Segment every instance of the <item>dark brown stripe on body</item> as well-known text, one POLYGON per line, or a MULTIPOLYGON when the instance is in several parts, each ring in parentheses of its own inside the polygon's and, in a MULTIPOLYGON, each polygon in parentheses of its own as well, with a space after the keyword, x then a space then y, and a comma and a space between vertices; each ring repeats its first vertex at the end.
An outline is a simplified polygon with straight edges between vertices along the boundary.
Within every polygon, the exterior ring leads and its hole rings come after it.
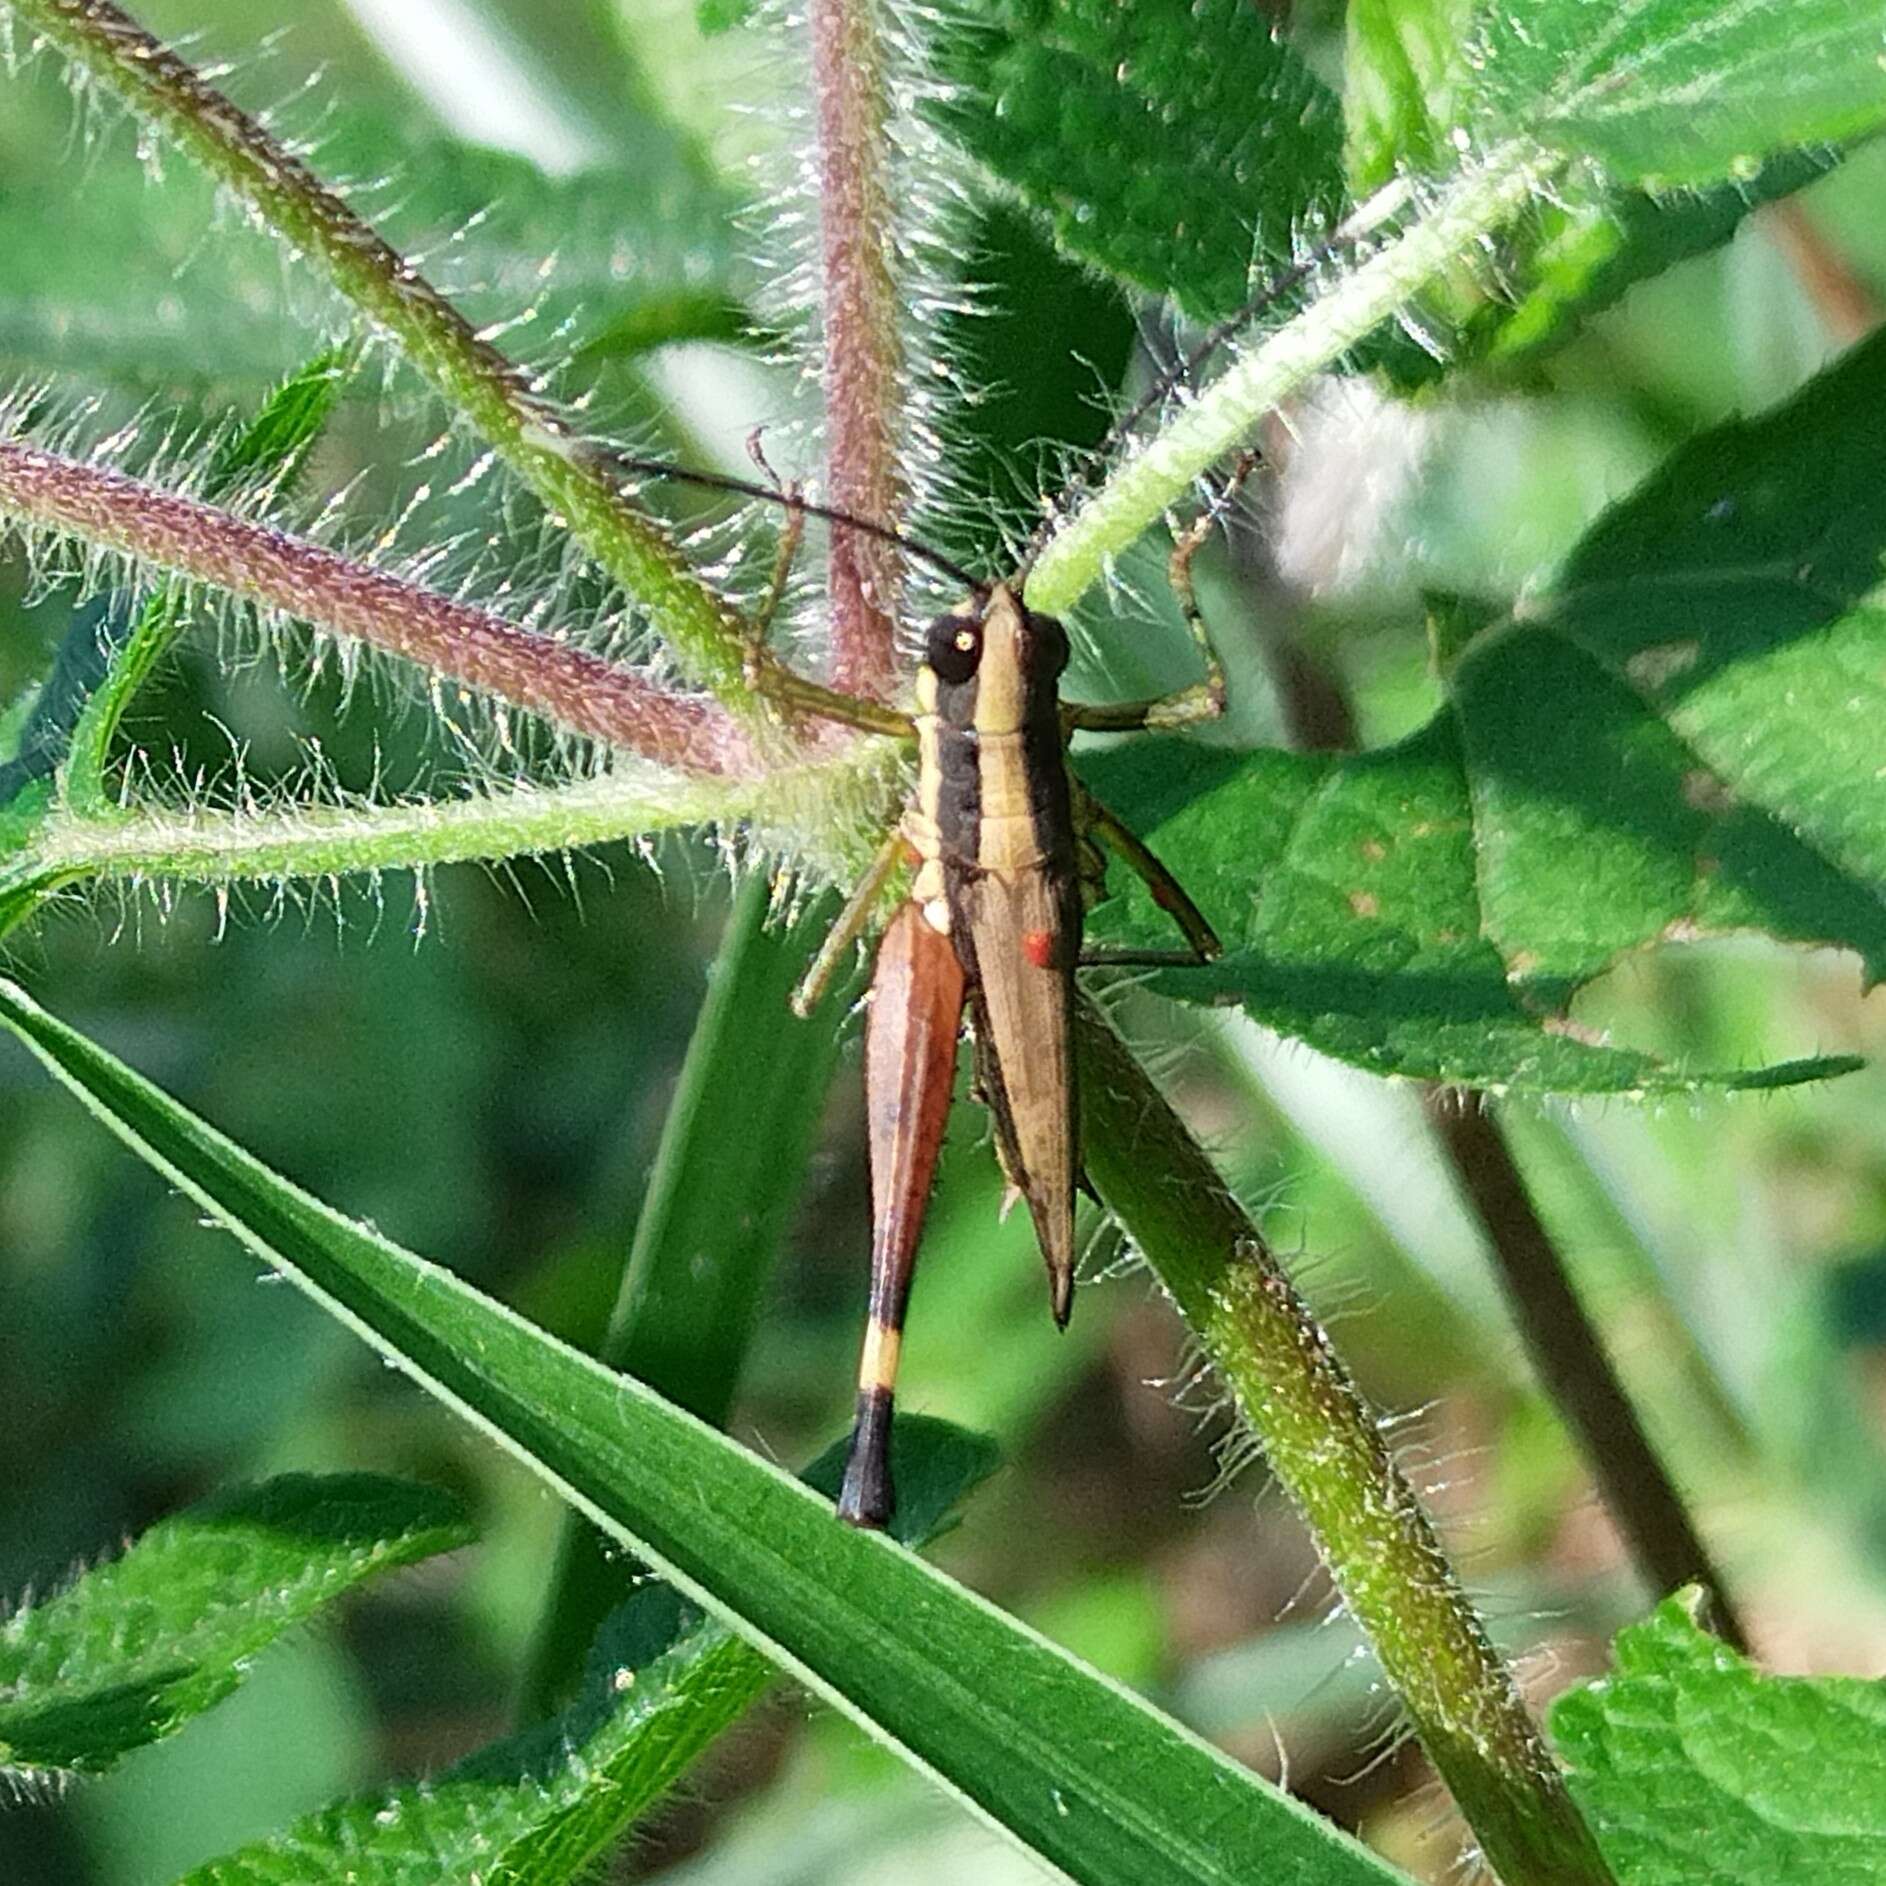
POLYGON ((973 726, 977 686, 974 678, 956 686, 938 681, 936 755, 940 778, 936 815, 940 851, 945 858, 975 858, 981 817, 981 769, 980 740, 973 726))

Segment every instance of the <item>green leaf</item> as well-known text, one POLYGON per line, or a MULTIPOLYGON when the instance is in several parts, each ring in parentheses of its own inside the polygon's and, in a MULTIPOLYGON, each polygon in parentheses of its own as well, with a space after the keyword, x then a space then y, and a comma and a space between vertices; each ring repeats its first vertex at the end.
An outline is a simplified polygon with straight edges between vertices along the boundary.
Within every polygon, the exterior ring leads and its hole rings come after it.
POLYGON ((44 679, 9 713, 10 734, 4 759, 0 759, 0 855, 20 850, 51 803, 53 780, 70 747, 74 731, 105 674, 112 604, 103 598, 76 607, 44 679))
POLYGON ((1466 56, 1472 72, 1468 103, 1485 136, 1532 138, 1574 156, 1595 158, 1616 181, 1695 186, 1750 175, 1767 156, 1792 147, 1854 139, 1886 124, 1886 66, 1880 61, 1885 16, 1876 0, 1790 0, 1784 5, 1749 4, 1747 0, 1623 0, 1600 6, 1582 0, 1480 0, 1466 56))
MULTIPOLYGON (((1329 226, 1341 211, 1340 167, 1359 196, 1401 171, 1441 174, 1454 167, 1463 97, 1474 83, 1467 32, 1473 0, 1356 0, 1347 12, 1346 167, 1341 166, 1331 98, 1254 8, 1214 2, 1204 9, 1088 3, 1059 9, 1010 0, 943 34, 939 57, 957 92, 945 119, 958 140, 1050 223, 1069 252, 1135 287, 1172 293, 1189 317, 1215 321, 1245 305, 1253 283, 1274 277, 1300 255, 1307 230, 1329 226)), ((1835 161, 1821 150, 1738 164, 1721 188, 1667 198, 1572 185, 1538 205, 1502 247, 1497 295, 1470 272, 1425 295, 1413 332, 1386 331, 1355 352, 1351 367, 1386 367, 1402 385, 1421 386, 1469 360, 1516 361, 1560 340, 1636 282, 1726 241, 1750 209, 1803 186, 1835 161)))
MULTIPOLYGON (((1561 1017, 1569 984, 1539 986, 1504 957, 1495 940, 1499 914, 1479 876, 1483 834, 1457 730, 1445 714, 1394 747, 1342 761, 1280 753, 1257 753, 1150 832, 1152 844, 1217 927, 1227 953, 1211 965, 1163 973, 1157 983, 1164 993, 1199 1001, 1234 1000, 1262 1024, 1372 1073, 1532 1093, 1677 1093, 1718 1086, 1762 1088, 1827 1077, 1859 1065, 1846 1056, 1748 1070, 1696 1071, 1592 1038, 1561 1017)), ((1170 922, 1136 883, 1119 906, 1095 913, 1095 936, 1145 947, 1171 946, 1170 922)), ((1559 851, 1540 861, 1550 875, 1542 896, 1578 901, 1576 855, 1559 851)), ((1138 804, 1123 768, 1086 768, 1110 804, 1138 804)), ((1182 776, 1186 759, 1166 747, 1168 779, 1182 776)))
MULTIPOLYGON (((1554 629, 1528 627, 1493 636, 1463 663, 1453 691, 1479 844, 1479 892, 1488 938, 1498 947, 1507 975, 1545 1001, 1557 1001, 1624 951, 1663 940, 1751 930, 1803 945, 1842 944, 1861 951, 1871 981, 1886 961, 1886 913, 1871 875, 1844 870, 1814 828, 1756 797, 1750 765, 1733 755, 1719 771, 1636 691, 1554 629)), ((1752 719, 1766 730, 1771 718, 1757 701, 1752 719)))
MULTIPOLYGON (((432 1881, 480 1879, 488 1886, 551 1886, 577 1878, 610 1853, 710 1742, 744 1713, 776 1677, 775 1669, 758 1651, 665 1586, 645 1585, 606 1618, 587 1657, 579 1689, 567 1709, 527 1731, 479 1752, 436 1779, 394 1788, 322 1809, 274 1836, 195 1869, 178 1886, 346 1886, 369 1878, 378 1886, 431 1886, 432 1881)), ((900 1510, 893 1532, 904 1543, 918 1546, 946 1525, 949 1512, 997 1464, 993 1444, 942 1422, 914 1416, 899 1418, 900 1510)), ((842 1445, 827 1451, 805 1477, 828 1494, 836 1492, 845 1459, 842 1445)))
MULTIPOLYGON (((1744 930, 1857 951, 1869 982, 1886 974, 1886 783, 1878 764, 1877 728, 1886 716, 1885 613, 1876 596, 1886 538, 1886 437, 1874 421, 1886 396, 1886 339, 1875 338, 1772 413, 1722 427, 1688 445, 1590 530, 1547 593, 1474 627, 1469 615, 1447 627, 1449 704, 1427 727, 1395 747, 1343 761, 1261 753, 1232 768, 1219 756, 1196 796, 1154 833, 1156 847, 1219 924, 1230 954, 1212 968, 1164 978, 1173 994, 1235 997, 1260 1021, 1373 1071, 1539 1091, 1677 1091, 1707 1085, 1764 1086, 1823 1076, 1854 1064, 1830 1059, 1741 1072, 1693 1071, 1583 1037, 1563 1016, 1574 991, 1627 951, 1674 939, 1744 930)), ((1136 892, 1124 918, 1137 941, 1166 935, 1150 900, 1136 892)), ((1130 794, 1135 763, 1117 758, 1095 769, 1105 797, 1130 794)), ((1165 759, 1159 769, 1168 812, 1185 768, 1165 759)))
POLYGON ((1247 0, 1147 0, 1125 7, 1112 0, 995 0, 966 23, 953 19, 939 32, 937 58, 953 89, 941 118, 954 137, 1048 221, 1068 252, 1143 290, 1170 295, 1194 318, 1218 319, 1246 303, 1250 283, 1290 264, 1306 228, 1331 221, 1342 202, 1340 111, 1333 96, 1247 0))
POLYGON ((1394 1871, 1280 1793, 886 1539, 837 1525, 825 1500, 640 1386, 558 1343, 448 1274, 337 1215, 282 1180, 7 984, 0 983, 0 1018, 107 1125, 242 1241, 724 1622, 1033 1851, 1092 1886, 1142 1886, 1145 1879, 1314 1886, 1397 1879, 1394 1871))
POLYGON ((290 1476, 222 1495, 158 1523, 115 1561, 87 1571, 57 1596, 14 1613, 0 1628, 0 1766, 19 1776, 103 1772, 132 1749, 160 1740, 237 1688, 256 1653, 347 1591, 382 1571, 467 1544, 473 1534, 457 1502, 439 1490, 369 1475, 290 1476))
MULTIPOLYGON (((411 134, 388 115, 358 110, 342 115, 318 152, 323 174, 394 179, 390 190, 357 198, 383 232, 415 254, 476 322, 512 321, 529 309, 531 322, 503 342, 510 350, 624 355, 675 340, 727 337, 737 296, 729 198, 680 137, 655 119, 625 119, 632 147, 623 162, 552 180, 526 160, 453 139, 411 134)), ((128 161, 94 163, 79 188, 63 167, 0 189, 0 374, 56 374, 133 387, 255 388, 277 379, 308 351, 307 331, 284 296, 280 253, 270 238, 216 212, 214 187, 188 165, 171 166, 158 190, 128 161)))
POLYGON ((1623 1886, 1766 1886, 1782 1881, 1854 1886, 1886 1880, 1886 1684, 1858 1679, 1767 1677, 1695 1623, 1692 1592, 1666 1601, 1647 1621, 1621 1632, 1614 1647, 1614 1673, 1560 1697, 1550 1713, 1553 1738, 1571 1767, 1570 1784, 1623 1886))
MULTIPOLYGON (((1568 337, 1578 324, 1616 302, 1631 285, 1727 242, 1751 210, 1805 186, 1834 166, 1835 152, 1791 151, 1711 188, 1657 196, 1640 189, 1564 187, 1538 202, 1504 245, 1497 296, 1466 280, 1425 301, 1420 319, 1423 338, 1390 332, 1363 351, 1367 365, 1384 365, 1403 386, 1423 386, 1471 360, 1510 365, 1568 337), (1433 336, 1451 332, 1449 345, 1436 347, 1433 336)), ((1437 174, 1455 162, 1451 140, 1469 78, 1467 27, 1474 0, 1353 0, 1348 10, 1345 101, 1350 182, 1360 197, 1404 170, 1437 174)))
MULTIPOLYGON (((1751 210, 1812 183, 1839 160, 1836 151, 1820 148, 1784 152, 1759 164, 1738 162, 1730 179, 1702 189, 1668 193, 1565 183, 1550 199, 1542 198, 1503 246, 1497 296, 1465 278, 1423 302, 1420 335, 1386 333, 1363 352, 1364 364, 1385 366, 1404 387, 1422 386, 1472 360, 1507 366, 1561 341, 1636 283, 1728 241, 1751 210)), ((1346 105, 1349 180, 1360 197, 1404 170, 1432 174, 1451 168, 1463 96, 1474 82, 1467 29, 1474 0, 1353 0, 1347 12, 1346 105)))
MULTIPOLYGON (((1823 176, 1839 161, 1835 152, 1816 150, 1784 153, 1762 164, 1754 174, 1692 192, 1657 196, 1635 189, 1581 195, 1569 190, 1558 201, 1534 206, 1535 229, 1503 274, 1501 299, 1487 302, 1460 338, 1460 352, 1504 366, 1570 337, 1580 323, 1616 303, 1629 288, 1685 260, 1718 249, 1732 237, 1752 211, 1791 194, 1823 176)), ((1432 354, 1421 351, 1422 377, 1435 372, 1432 354)))
POLYGON ((9 710, 0 764, 0 938, 30 919, 67 878, 43 868, 34 851, 34 841, 58 807, 57 776, 70 751, 75 734, 107 672, 112 604, 102 599, 76 608, 46 677, 9 710))
POLYGON ((699 31, 710 36, 726 32, 746 23, 753 15, 756 0, 697 0, 696 17, 699 31))
POLYGON ((353 351, 339 348, 321 351, 272 389, 253 420, 232 428, 217 442, 205 480, 204 495, 215 500, 226 499, 241 487, 256 481, 275 489, 294 484, 351 376, 353 351))
POLYGON ((1351 0, 1347 10, 1344 101, 1348 148, 1347 171, 1356 196, 1364 196, 1405 168, 1433 171, 1452 163, 1453 154, 1445 139, 1453 121, 1453 102, 1467 71, 1463 55, 1464 34, 1475 0, 1351 0))
POLYGON ((1721 835, 1702 855, 1728 877, 1740 868, 1752 823, 1764 817, 1798 839, 1800 877, 1773 893, 1783 907, 1811 884, 1810 853, 1854 891, 1840 923, 1817 938, 1860 950, 1871 981, 1886 972, 1876 913, 1886 877, 1886 778, 1878 768, 1877 718, 1886 706, 1886 679, 1879 662, 1886 546, 1886 437, 1874 421, 1886 389, 1886 336, 1874 336, 1767 415, 1718 427, 1677 451, 1639 490, 1600 519, 1572 553, 1548 596, 1518 612, 1502 638, 1545 633, 1577 650, 1667 727, 1688 758, 1683 793, 1721 835))
POLYGON ((953 540, 996 569, 1012 554, 1015 526, 1031 529, 1039 513, 1044 474, 1055 448, 1097 448, 1110 419, 1100 391, 1123 385, 1137 338, 1133 315, 1111 284, 1056 251, 1045 228, 1018 207, 1005 201, 988 204, 964 239, 977 261, 978 294, 972 310, 949 316, 941 345, 965 384, 978 392, 952 419, 952 479, 967 500, 952 521, 953 540))
MULTIPOLYGON (((835 893, 821 896, 791 924, 772 923, 773 880, 755 871, 737 897, 665 1126, 601 1358, 715 1426, 725 1425, 779 1247, 799 1198, 839 1043, 830 1008, 810 1022, 795 1015, 789 1000, 840 905, 835 893)), ((636 1572, 581 1516, 569 1514, 524 1695, 529 1713, 546 1713, 636 1572)))

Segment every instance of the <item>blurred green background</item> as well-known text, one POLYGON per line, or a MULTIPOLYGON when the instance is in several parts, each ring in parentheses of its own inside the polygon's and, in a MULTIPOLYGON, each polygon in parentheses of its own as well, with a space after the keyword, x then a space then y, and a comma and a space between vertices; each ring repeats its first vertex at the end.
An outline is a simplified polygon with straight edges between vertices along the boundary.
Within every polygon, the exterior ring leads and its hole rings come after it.
MULTIPOLYGON (((506 1726, 560 1524, 549 1500, 306 1304, 272 1286, 6 1046, 0 1046, 0 1596, 44 1589, 206 1488, 291 1468, 373 1466, 462 1488, 484 1532, 477 1550, 385 1586, 266 1660, 236 1699, 102 1782, 0 1810, 0 1878, 17 1886, 144 1886, 375 1776, 436 1768, 506 1726)), ((581 1342, 600 1333, 730 894, 719 856, 681 842, 558 865, 306 893, 73 900, 18 946, 13 966, 40 998, 301 1184, 581 1342)), ((1009 1463, 942 1551, 955 1571, 1437 1878, 1455 1853, 1435 1792, 1261 1467, 1217 1486, 1213 1399, 1142 1273, 1100 1261, 1069 1335, 1055 1336, 1024 1223, 996 1221, 997 1181, 979 1120, 961 1113, 938 1198, 907 1351, 905 1404, 999 1434, 1009 1463)), ((450 236, 497 190, 499 241, 540 240, 558 268, 492 281, 473 237, 428 259, 484 318, 544 296, 534 347, 615 332, 578 367, 605 410, 709 455, 800 404, 790 380, 721 348, 640 346, 649 281, 594 261, 616 224, 646 225, 651 165, 669 189, 660 277, 701 302, 678 326, 711 335, 723 290, 776 314, 777 238, 729 239, 732 206, 761 199, 789 161, 791 64, 768 39, 699 37, 685 0, 353 0, 167 0, 144 17, 237 62, 237 95, 338 140, 404 240, 450 236), (528 169, 476 158, 401 177, 397 155, 447 133, 600 179, 506 225, 528 169)), ((1507 1112, 1528 1177, 1771 1662, 1873 1675, 1886 1666, 1886 1076, 1875 1068, 1822 1089, 1640 1111, 1619 1103, 1507 1112)), ((1291 477, 1268 506, 1281 581, 1217 563, 1207 600, 1245 674, 1243 733, 1278 737, 1250 647, 1280 622, 1345 679, 1371 743, 1413 726, 1433 704, 1417 595, 1427 585, 1505 596, 1529 582, 1684 433, 1783 396, 1836 351, 1840 335, 1771 222, 1757 218, 1729 248, 1651 284, 1536 371, 1534 382, 1386 416, 1357 388, 1302 418, 1291 477)), ((1604 1635, 1647 1605, 1520 1350, 1413 1092, 1378 1086, 1245 1026, 1150 1011, 1135 1022, 1169 1041, 1192 1107, 1378 1402, 1494 1621, 1542 1697, 1601 1660, 1604 1635)), ((91 135, 43 62, 6 84, 0 118, 1 374, 99 396, 93 429, 147 411, 214 418, 311 352, 322 303, 170 157, 162 192, 139 183, 129 134, 91 135)), ((618 1870, 692 1883, 999 1881, 1031 1870, 842 1724, 785 1694, 734 1735, 618 1870)), ((1136 325, 1107 288, 1055 259, 1011 212, 982 209, 969 238, 987 310, 953 337, 964 378, 987 394, 964 429, 972 478, 1007 503, 1034 477, 1032 442, 1092 434, 1096 398, 1135 369, 1136 325)), ((208 628, 138 709, 155 777, 294 780, 314 740, 343 783, 424 781, 453 758, 393 693, 286 682, 274 657, 225 663, 208 628)), ((845 1056, 735 1417, 735 1432, 786 1461, 804 1459, 846 1419, 867 1231, 854 1048, 845 1056)), ((1621 967, 1581 1001, 1580 1018, 1634 1043, 1715 1065, 1886 1046, 1851 957, 1790 954, 1754 941, 1664 950, 1621 967)), ((348 403, 316 466, 323 487, 358 477, 364 515, 411 496, 435 419, 403 389, 348 403)), ((1871 152, 1800 200, 1818 235, 1886 293, 1885 155, 1871 152)), ((40 674, 71 619, 70 593, 38 594, 19 562, 0 566, 0 699, 40 674)), ((478 487, 434 498, 439 529, 487 528, 478 487)))

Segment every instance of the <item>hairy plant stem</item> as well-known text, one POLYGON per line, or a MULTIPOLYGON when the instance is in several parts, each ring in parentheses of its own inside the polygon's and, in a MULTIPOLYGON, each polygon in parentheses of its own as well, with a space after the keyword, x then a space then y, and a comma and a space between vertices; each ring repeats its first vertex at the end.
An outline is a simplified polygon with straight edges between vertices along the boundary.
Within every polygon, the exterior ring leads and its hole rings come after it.
POLYGON ((709 699, 676 695, 637 673, 568 643, 353 561, 333 550, 119 474, 15 443, 0 441, 0 516, 63 533, 412 660, 439 676, 495 695, 577 733, 624 747, 683 771, 739 775, 759 769, 748 738, 723 709, 709 699))
POLYGON ((1530 200, 1559 164, 1532 147, 1506 146, 1447 188, 1426 216, 1237 359, 1167 426, 1127 454, 1044 546, 1029 575, 1029 603, 1046 614, 1066 614, 1103 574, 1110 560, 1127 549, 1216 462, 1244 441, 1260 420, 1315 374, 1328 366, 1472 252, 1530 200))
POLYGON ((580 439, 522 369, 481 338, 448 301, 292 153, 110 0, 0 0, 81 70, 170 137, 280 237, 322 266, 337 291, 394 341, 460 417, 481 434, 600 565, 651 618, 689 674, 743 716, 763 711, 744 683, 741 619, 697 577, 658 524, 631 505, 606 451, 580 439))
MULTIPOLYGON (((810 0, 810 30, 818 141, 824 408, 829 504, 890 526, 900 522, 905 506, 900 423, 904 370, 896 278, 897 230, 891 183, 893 152, 886 81, 888 58, 877 0, 810 0)), ((896 546, 835 527, 830 540, 828 571, 834 688, 884 699, 893 682, 901 574, 896 546)))
POLYGON ((791 778, 734 783, 605 776, 558 785, 494 788, 459 799, 386 805, 297 806, 279 811, 140 811, 106 822, 55 813, 39 826, 0 884, 28 875, 38 882, 179 880, 210 885, 335 877, 554 853, 707 824, 744 820, 777 807, 798 787, 810 793, 823 776, 806 768, 791 778))
POLYGON ((1267 1462, 1309 1525, 1335 1584, 1493 1867, 1508 1886, 1613 1886, 1612 1876, 1567 1792, 1561 1773, 1452 1570, 1416 1493, 1398 1471, 1372 1411, 1252 1222, 1183 1124, 1110 1026, 1088 1007, 1079 1032, 1085 1153, 1093 1180, 1145 1253, 1234 1397, 1267 1462))

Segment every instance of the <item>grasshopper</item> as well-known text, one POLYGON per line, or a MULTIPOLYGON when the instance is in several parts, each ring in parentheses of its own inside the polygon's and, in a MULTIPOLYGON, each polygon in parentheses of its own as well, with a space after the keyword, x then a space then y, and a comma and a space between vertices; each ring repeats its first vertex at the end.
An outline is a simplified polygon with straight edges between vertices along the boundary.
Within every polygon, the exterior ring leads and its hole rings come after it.
POLYGON ((1047 1269, 1053 1318, 1065 1327, 1073 1302, 1076 1191, 1084 1189, 1073 1040, 1077 968, 1094 964, 1167 966, 1205 963, 1221 948, 1208 922, 1157 858, 1074 777, 1068 758, 1073 733, 1171 727, 1214 717, 1225 710, 1225 677, 1197 606, 1189 567, 1216 519, 1209 509, 1174 542, 1171 582, 1204 663, 1205 681, 1159 699, 1100 705, 1062 702, 1058 688, 1070 654, 1064 625, 1025 606, 1025 576, 987 583, 888 526, 814 504, 789 490, 632 459, 626 466, 781 503, 789 514, 771 587, 755 617, 748 672, 754 687, 787 708, 915 740, 918 762, 914 797, 830 932, 793 1005, 809 1015, 836 967, 864 935, 899 864, 914 866, 908 894, 887 924, 875 959, 866 1024, 865 1067, 873 1214, 870 1308, 859 1373, 855 1424, 837 1512, 849 1524, 879 1529, 894 1509, 889 1453, 894 1388, 917 1247, 950 1104, 957 1047, 966 1012, 974 1045, 975 1092, 990 1113, 996 1151, 1012 1192, 1027 1204, 1047 1269), (964 599, 929 626, 911 715, 823 690, 775 662, 763 643, 808 515, 891 542, 962 582, 964 599), (1137 872, 1185 937, 1184 951, 1083 952, 1084 914, 1104 892, 1103 845, 1137 872))

